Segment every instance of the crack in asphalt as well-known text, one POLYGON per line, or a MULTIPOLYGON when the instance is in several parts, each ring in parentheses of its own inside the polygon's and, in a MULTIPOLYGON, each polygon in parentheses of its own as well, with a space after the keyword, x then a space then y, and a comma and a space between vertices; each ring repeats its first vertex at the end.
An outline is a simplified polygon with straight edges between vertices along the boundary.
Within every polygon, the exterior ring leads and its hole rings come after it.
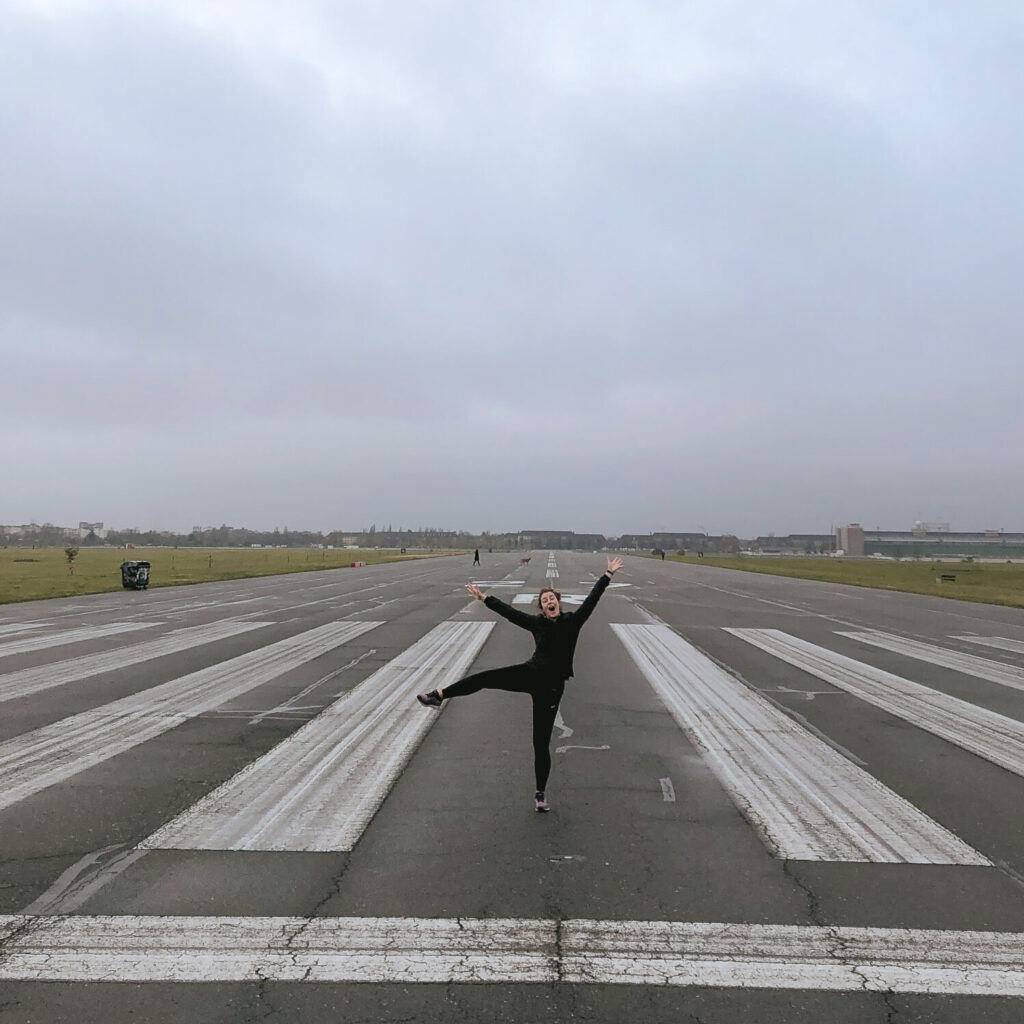
POLYGON ((560 918, 555 921, 556 926, 555 931, 555 956, 556 976, 555 985, 564 981, 563 955, 562 945, 563 939, 563 920, 560 918))
POLYGON ((885 1010, 885 1024, 892 1024, 901 1013, 894 1002, 895 992, 890 988, 880 988, 876 985, 871 985, 872 980, 867 972, 871 965, 867 963, 859 963, 849 955, 848 943, 837 926, 829 927, 829 942, 827 948, 828 955, 847 968, 861 982, 861 991, 869 994, 880 996, 885 1010))
MULTIPOLYGON (((282 925, 281 934, 283 945, 275 948, 275 952, 290 957, 294 966, 299 967, 299 957, 304 950, 294 948, 294 943, 298 940, 319 916, 319 911, 333 898, 339 895, 342 882, 349 866, 349 860, 347 856, 341 870, 331 879, 331 883, 326 892, 307 914, 296 923, 286 923, 282 925)), ((270 986, 277 980, 264 974, 262 969, 258 964, 254 970, 259 980, 256 992, 257 1003, 265 1012, 253 1021, 267 1021, 285 1011, 285 1007, 275 1005, 271 997, 270 986)), ((297 982, 307 980, 311 977, 314 966, 311 962, 306 968, 302 977, 293 980, 297 982)))
POLYGON ((895 1004, 895 994, 891 989, 887 989, 882 992, 883 1001, 886 1011, 886 1024, 893 1024, 897 1017, 901 1016, 901 1012, 895 1004))
POLYGON ((264 975, 261 968, 258 964, 254 970, 258 981, 255 994, 256 1008, 262 1011, 258 1016, 246 1017, 247 1021, 266 1021, 280 1010, 271 1006, 266 1001, 267 987, 272 980, 264 975))
POLYGON ((808 902, 807 915, 812 924, 824 927, 826 923, 821 920, 821 910, 819 897, 811 886, 798 876, 793 867, 794 861, 787 859, 782 861, 783 875, 791 880, 805 896, 808 902))

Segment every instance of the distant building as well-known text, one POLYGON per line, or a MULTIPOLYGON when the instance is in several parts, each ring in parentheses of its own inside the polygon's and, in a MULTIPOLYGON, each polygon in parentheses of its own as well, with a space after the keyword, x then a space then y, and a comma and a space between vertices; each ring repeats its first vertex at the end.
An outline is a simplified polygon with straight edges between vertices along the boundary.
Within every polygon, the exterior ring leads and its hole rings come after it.
POLYGON ((865 530, 865 554, 898 558, 937 557, 1024 558, 1024 533, 1010 533, 993 527, 977 532, 953 532, 944 524, 917 524, 909 531, 865 530), (941 525, 941 529, 923 529, 931 525, 941 525))
POLYGON ((41 546, 58 544, 62 544, 69 540, 80 540, 85 534, 77 528, 60 527, 50 523, 39 524, 32 523, 17 525, 0 525, 0 536, 7 540, 19 543, 30 543, 41 546))
POLYGON ((571 550, 576 547, 576 536, 572 530, 529 530, 519 532, 517 536, 518 546, 527 549, 539 549, 546 548, 550 549, 571 550))
POLYGON ((857 523, 852 523, 845 526, 838 527, 836 533, 836 548, 847 556, 856 557, 863 557, 865 553, 865 534, 863 528, 857 523))
POLYGON ((621 551, 648 551, 661 550, 671 553, 682 551, 688 553, 715 553, 730 552, 737 548, 734 537, 709 535, 704 533, 658 531, 646 535, 624 534, 608 545, 621 551))

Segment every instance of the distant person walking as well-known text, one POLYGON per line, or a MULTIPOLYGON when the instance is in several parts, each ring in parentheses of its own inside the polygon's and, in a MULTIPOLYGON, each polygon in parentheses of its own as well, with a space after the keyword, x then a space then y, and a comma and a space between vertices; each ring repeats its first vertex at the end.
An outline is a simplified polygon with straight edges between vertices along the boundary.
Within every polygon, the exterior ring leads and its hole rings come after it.
POLYGON ((479 549, 477 548, 474 553, 474 558, 473 565, 476 566, 481 564, 480 560, 479 549))
POLYGON ((445 699, 473 694, 482 689, 496 689, 530 694, 533 708, 533 740, 536 789, 535 810, 546 813, 550 808, 544 795, 551 767, 550 739, 566 680, 573 676, 573 657, 579 634, 614 575, 623 565, 622 558, 608 558, 606 571, 598 579, 578 610, 562 613, 560 592, 545 586, 538 596, 539 614, 530 615, 511 606, 492 595, 485 596, 476 584, 466 584, 471 597, 484 602, 488 608, 533 634, 536 646, 532 657, 526 663, 478 672, 466 677, 441 690, 436 689, 416 696, 424 707, 439 708, 445 699))

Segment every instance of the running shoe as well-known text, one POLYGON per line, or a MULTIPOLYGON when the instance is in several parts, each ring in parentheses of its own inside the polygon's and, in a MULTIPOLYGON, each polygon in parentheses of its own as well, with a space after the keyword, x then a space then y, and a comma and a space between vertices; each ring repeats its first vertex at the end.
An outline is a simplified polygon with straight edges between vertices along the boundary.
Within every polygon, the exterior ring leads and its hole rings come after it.
POLYGON ((535 808, 538 813, 547 812, 551 809, 546 801, 544 792, 538 790, 535 795, 535 808))
POLYGON ((436 689, 431 691, 417 695, 417 699, 424 707, 439 708, 442 704, 442 700, 438 695, 436 689))

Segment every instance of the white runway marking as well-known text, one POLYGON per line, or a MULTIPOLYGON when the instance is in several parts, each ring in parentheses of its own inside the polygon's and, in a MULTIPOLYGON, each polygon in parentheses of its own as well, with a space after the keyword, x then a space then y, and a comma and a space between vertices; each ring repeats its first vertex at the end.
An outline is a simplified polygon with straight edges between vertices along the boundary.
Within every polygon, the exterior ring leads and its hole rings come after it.
POLYGON ((90 626, 80 627, 59 633, 8 641, 0 644, 0 658, 47 648, 66 645, 128 632, 157 627, 164 624, 159 622, 116 622, 103 626, 90 626))
POLYGON ((1024 996, 1024 933, 862 927, 588 920, 243 917, 50 916, 0 916, 0 981, 176 983, 259 982, 455 984, 464 983, 614 984, 913 993, 944 995, 1024 996))
POLYGON ((72 912, 89 900, 92 896, 145 855, 145 851, 131 849, 121 845, 114 845, 85 856, 61 874, 53 884, 23 912, 27 915, 52 915, 72 912))
POLYGON ((377 622, 344 621, 331 623, 91 710, 69 717, 0 744, 0 809, 10 805, 164 733, 311 660, 382 624, 377 622))
POLYGON ((31 631, 42 628, 50 624, 41 622, 28 622, 26 623, 0 625, 0 636, 8 636, 14 634, 31 631))
MULTIPOLYGON (((820 612, 807 607, 791 604, 757 596, 757 595, 715 586, 705 583, 694 583, 695 586, 721 593, 767 604, 772 606, 779 607, 804 615, 820 616, 820 612)), ((846 621, 830 616, 830 620, 839 622, 846 621)), ((848 624, 855 625, 853 622, 848 624)))
POLYGON ((273 708, 254 713, 248 724, 255 725, 264 719, 294 712, 313 711, 319 712, 324 704, 314 705, 300 705, 299 702, 321 686, 334 679, 361 662, 377 653, 377 649, 370 648, 340 667, 328 673, 308 686, 285 702, 273 708))
POLYGON ((659 780, 663 795, 663 802, 675 802, 675 793, 673 784, 670 777, 666 777, 659 780))
POLYGON ((1024 776, 1024 723, 996 713, 885 671, 833 652, 777 630, 728 628, 728 632, 866 702, 1019 775, 1024 776))
POLYGON ((243 622, 236 620, 226 620, 178 630, 151 641, 90 655, 0 675, 0 703, 47 689, 68 684, 100 673, 112 671, 137 664, 169 654, 192 648, 273 624, 265 622, 243 622))
MULTIPOLYGON (((539 593, 522 593, 515 595, 511 603, 514 605, 519 604, 535 604, 539 596, 539 593)), ((580 605, 585 599, 586 595, 573 593, 571 594, 563 593, 561 596, 561 603, 567 605, 580 605)))
POLYGON ((414 700, 416 692, 448 685, 466 672, 495 624, 491 622, 446 622, 442 623, 287 739, 140 844, 140 848, 246 850, 351 851, 437 716, 414 700))
POLYGON ((556 754, 563 754, 572 749, 587 750, 604 751, 612 748, 606 744, 598 746, 584 745, 572 745, 560 746, 555 749, 556 754))
POLYGON ((574 734, 574 730, 565 724, 560 708, 556 713, 554 724, 560 731, 560 737, 558 738, 566 739, 570 737, 574 734))
POLYGON ((987 865, 986 858, 794 721, 768 701, 730 675, 666 626, 616 624, 611 627, 685 733, 705 758, 742 813, 753 824, 766 846, 783 859, 987 865))
POLYGON ((1019 690, 1024 690, 1024 670, 996 661, 939 647, 919 641, 883 632, 849 632, 837 631, 838 635, 844 636, 872 646, 881 648, 1019 690))
POLYGON ((954 639, 983 645, 998 649, 1019 653, 1024 653, 1024 641, 1007 638, 975 635, 961 635, 951 637, 954 639))

